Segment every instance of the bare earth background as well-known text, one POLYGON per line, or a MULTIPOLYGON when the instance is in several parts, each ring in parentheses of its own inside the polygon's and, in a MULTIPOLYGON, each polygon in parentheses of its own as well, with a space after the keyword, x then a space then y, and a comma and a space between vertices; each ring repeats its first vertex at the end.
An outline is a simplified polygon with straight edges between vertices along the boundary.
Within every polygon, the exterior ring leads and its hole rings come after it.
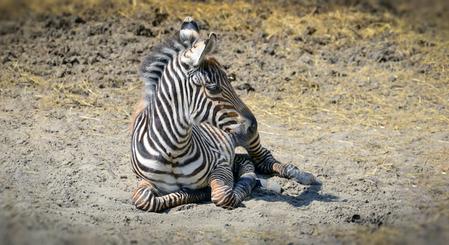
POLYGON ((449 1, 399 1, 317 0, 269 2, 265 1, 187 2, 163 1, 55 1, 3 1, 0 8, 0 244, 77 244, 105 242, 114 244, 171 243, 289 243, 372 243, 445 244, 449 239, 449 1), (235 78, 235 88, 259 119, 262 142, 280 160, 316 174, 324 183, 320 189, 299 185, 295 182, 273 177, 283 188, 281 195, 256 189, 243 206, 231 211, 218 208, 210 203, 185 205, 159 214, 138 211, 130 204, 130 194, 136 183, 129 164, 129 118, 134 104, 142 93, 137 70, 140 60, 153 46, 174 33, 187 14, 199 19, 204 33, 214 31, 220 36, 220 48, 215 55, 235 78))

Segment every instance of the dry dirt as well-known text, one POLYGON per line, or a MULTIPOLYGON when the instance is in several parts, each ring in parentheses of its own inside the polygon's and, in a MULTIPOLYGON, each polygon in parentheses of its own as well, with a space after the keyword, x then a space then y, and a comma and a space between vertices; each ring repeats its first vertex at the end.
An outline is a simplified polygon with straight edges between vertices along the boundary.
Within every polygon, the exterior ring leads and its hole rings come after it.
POLYGON ((447 1, 336 1, 287 1, 277 2, 255 1, 203 2, 113 1, 107 4, 96 1, 0 1, 0 244, 90 244, 200 243, 301 244, 385 244, 445 244, 449 239, 449 25, 447 1), (225 210, 208 203, 184 205, 161 213, 148 213, 137 210, 130 204, 130 194, 137 182, 130 168, 130 137, 128 133, 129 118, 134 104, 140 97, 142 84, 137 73, 139 62, 151 47, 173 34, 186 14, 200 20, 204 32, 215 31, 220 37, 220 48, 215 55, 236 79, 234 85, 243 100, 247 102, 258 118, 262 142, 280 160, 316 174, 324 183, 320 188, 304 186, 278 177, 272 177, 284 190, 279 194, 256 189, 250 198, 235 210, 225 210))

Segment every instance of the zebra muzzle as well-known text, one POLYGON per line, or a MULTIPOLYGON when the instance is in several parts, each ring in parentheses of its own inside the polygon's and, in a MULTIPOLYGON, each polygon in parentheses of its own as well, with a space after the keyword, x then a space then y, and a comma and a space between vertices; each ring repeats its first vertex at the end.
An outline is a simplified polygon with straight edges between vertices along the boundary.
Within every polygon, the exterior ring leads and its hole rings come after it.
POLYGON ((238 127, 235 127, 232 131, 232 135, 233 133, 236 137, 238 145, 242 146, 250 140, 257 132, 257 123, 255 120, 251 120, 251 118, 244 117, 240 117, 239 123, 238 127))

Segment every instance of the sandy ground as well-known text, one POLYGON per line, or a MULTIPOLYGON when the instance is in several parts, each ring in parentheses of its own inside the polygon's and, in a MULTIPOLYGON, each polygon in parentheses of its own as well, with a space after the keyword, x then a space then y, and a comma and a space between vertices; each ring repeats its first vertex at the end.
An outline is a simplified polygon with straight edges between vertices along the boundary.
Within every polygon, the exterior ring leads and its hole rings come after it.
MULTIPOLYGON (((105 242, 113 244, 188 243, 315 244, 389 243, 408 244, 444 244, 449 238, 449 79, 447 25, 447 5, 425 8, 420 5, 392 5, 387 2, 336 1, 336 6, 308 0, 306 8, 296 10, 297 3, 287 1, 280 7, 286 12, 287 23, 302 23, 298 30, 285 26, 283 31, 268 26, 276 12, 264 10, 246 3, 238 10, 256 14, 238 28, 222 25, 219 18, 226 18, 226 13, 213 20, 200 19, 204 30, 218 32, 221 42, 216 56, 237 79, 233 84, 242 98, 254 111, 259 121, 262 142, 280 160, 316 174, 323 182, 322 187, 309 187, 276 177, 270 179, 282 185, 283 192, 278 194, 258 189, 236 210, 225 210, 208 203, 184 205, 161 213, 148 213, 137 210, 130 204, 130 194, 136 183, 130 164, 129 120, 133 105, 139 99, 141 86, 137 72, 140 60, 154 45, 172 34, 179 24, 178 14, 149 4, 142 6, 142 11, 117 11, 115 6, 80 7, 83 11, 67 7, 63 13, 51 8, 25 9, 23 13, 3 15, 0 24, 0 244, 95 244, 105 242), (413 22, 413 17, 430 10, 431 19, 413 22), (400 31, 404 22, 408 29, 400 31)), ((191 6, 208 7, 207 3, 195 3, 191 6)), ((4 4, 2 11, 10 11, 9 4, 4 4)), ((223 4, 225 10, 232 9, 232 4, 223 4)))

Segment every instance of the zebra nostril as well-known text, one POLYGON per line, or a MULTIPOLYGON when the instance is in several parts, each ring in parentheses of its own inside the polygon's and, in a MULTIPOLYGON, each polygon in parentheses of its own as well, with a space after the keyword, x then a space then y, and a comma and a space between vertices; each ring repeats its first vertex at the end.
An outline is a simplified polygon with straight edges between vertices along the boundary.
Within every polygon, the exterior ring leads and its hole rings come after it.
POLYGON ((251 123, 249 127, 249 129, 254 130, 257 128, 257 125, 253 123, 251 123))

